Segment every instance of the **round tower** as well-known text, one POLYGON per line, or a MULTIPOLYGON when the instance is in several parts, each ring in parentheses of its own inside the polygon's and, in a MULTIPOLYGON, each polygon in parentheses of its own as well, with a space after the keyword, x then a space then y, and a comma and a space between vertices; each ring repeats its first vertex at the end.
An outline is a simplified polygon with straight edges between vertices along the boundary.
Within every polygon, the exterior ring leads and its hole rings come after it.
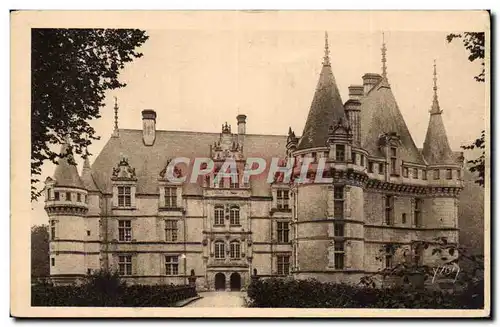
POLYGON ((87 191, 78 174, 76 166, 73 162, 72 157, 68 152, 68 144, 62 144, 61 153, 67 155, 59 160, 53 178, 48 177, 45 183, 45 209, 49 217, 49 228, 50 275, 53 282, 61 284, 70 283, 87 274, 85 259, 85 240, 87 231, 85 217, 88 211, 87 198, 87 191))

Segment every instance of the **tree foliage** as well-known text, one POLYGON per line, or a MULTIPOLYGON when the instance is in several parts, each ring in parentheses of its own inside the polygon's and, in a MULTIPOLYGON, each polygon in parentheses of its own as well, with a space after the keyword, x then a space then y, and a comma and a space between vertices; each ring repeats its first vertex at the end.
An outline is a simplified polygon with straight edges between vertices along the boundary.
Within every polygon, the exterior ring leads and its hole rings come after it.
POLYGON ((57 163, 58 158, 65 157, 74 152, 84 157, 88 156, 87 148, 93 140, 99 139, 89 121, 100 117, 100 109, 104 106, 105 92, 127 86, 118 79, 120 70, 124 68, 126 64, 143 55, 135 50, 149 38, 144 31, 136 29, 32 29, 31 76, 31 155, 31 171, 32 179, 31 196, 34 201, 40 194, 36 187, 43 163, 47 160, 57 163), (67 153, 61 155, 53 150, 53 145, 62 144, 67 139, 70 145, 67 153))
POLYGON ((36 225, 31 227, 31 276, 36 278, 37 277, 45 277, 50 274, 49 259, 49 240, 48 225, 36 225))
MULTIPOLYGON (((461 39, 465 48, 469 53, 468 60, 472 62, 479 60, 481 61, 482 68, 480 73, 473 78, 479 82, 485 82, 485 65, 484 61, 485 53, 485 32, 465 32, 461 34, 448 34, 446 38, 449 43, 456 39, 461 39)), ((482 149, 482 154, 476 159, 468 161, 469 169, 472 173, 477 173, 478 175, 476 182, 484 187, 485 152, 485 145, 484 140, 485 132, 482 130, 481 136, 475 140, 472 144, 461 147, 467 150, 477 149, 482 149)))

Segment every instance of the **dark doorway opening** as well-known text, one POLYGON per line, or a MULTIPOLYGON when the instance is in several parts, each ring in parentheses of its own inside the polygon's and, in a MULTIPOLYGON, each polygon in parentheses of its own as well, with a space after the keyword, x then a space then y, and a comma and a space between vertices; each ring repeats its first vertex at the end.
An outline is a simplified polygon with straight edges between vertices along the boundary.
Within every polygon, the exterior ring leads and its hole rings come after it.
POLYGON ((232 291, 240 291, 241 287, 241 277, 239 273, 232 273, 230 277, 230 287, 232 291))
POLYGON ((226 279, 224 274, 222 273, 217 273, 215 276, 215 290, 225 290, 226 279))

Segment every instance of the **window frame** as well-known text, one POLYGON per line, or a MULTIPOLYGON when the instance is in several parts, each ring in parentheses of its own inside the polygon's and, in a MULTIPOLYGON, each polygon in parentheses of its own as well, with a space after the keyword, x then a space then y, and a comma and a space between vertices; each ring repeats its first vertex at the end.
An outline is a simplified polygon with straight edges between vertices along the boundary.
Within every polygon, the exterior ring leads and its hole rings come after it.
POLYGON ((224 207, 221 205, 215 205, 214 208, 214 226, 224 226, 225 224, 225 214, 224 207))
POLYGON ((277 239, 278 243, 290 243, 290 222, 288 221, 277 221, 277 239))
POLYGON ((285 210, 287 210, 290 208, 289 203, 289 190, 281 189, 277 189, 276 192, 276 197, 277 203, 276 201, 277 209, 285 210))
POLYGON ((118 220, 118 241, 121 242, 131 242, 132 240, 132 221, 129 219, 122 219, 118 220))
POLYGON ((423 200, 420 198, 415 198, 414 203, 414 224, 416 228, 420 228, 422 223, 421 219, 422 217, 422 208, 423 200))
POLYGON ((384 219, 385 225, 389 226, 393 226, 394 224, 394 196, 392 195, 385 195, 384 198, 384 202, 385 214, 384 219))
POLYGON ((277 265, 277 275, 282 276, 286 276, 290 274, 290 255, 277 255, 277 261, 276 259, 277 265))
POLYGON ((452 180, 453 178, 453 170, 451 169, 447 169, 446 172, 446 179, 448 180, 452 180))
POLYGON ((165 186, 164 189, 164 207, 167 208, 176 208, 178 207, 177 202, 177 187, 173 186, 165 186))
POLYGON ((179 274, 179 256, 177 255, 165 255, 165 275, 168 276, 178 276, 179 274))
POLYGON ((345 185, 334 185, 333 196, 334 202, 334 206, 333 211, 334 219, 344 219, 345 213, 344 205, 345 197, 345 185))
POLYGON ((175 219, 166 219, 165 222, 165 241, 168 242, 177 242, 178 240, 178 226, 177 222, 179 222, 175 219))
POLYGON ((334 237, 345 237, 345 224, 340 222, 334 222, 334 237))
POLYGON ((234 240, 230 242, 230 259, 233 260, 237 260, 241 259, 241 242, 237 240, 234 240))
POLYGON ((51 241, 55 240, 56 238, 56 222, 55 220, 51 220, 50 223, 51 230, 50 231, 50 235, 51 233, 50 237, 51 241))
POLYGON ((344 144, 336 144, 335 147, 335 161, 340 162, 345 162, 346 160, 346 145, 344 144))
POLYGON ((440 170, 438 169, 434 169, 433 172, 433 179, 435 180, 439 180, 440 178, 440 170))
POLYGON ((225 242, 220 240, 218 240, 214 242, 214 255, 215 259, 219 259, 221 260, 226 258, 225 247, 225 242))
POLYGON ((345 242, 343 241, 335 241, 334 244, 334 266, 335 270, 344 270, 345 268, 345 242))
POLYGON ((120 276, 132 276, 133 272, 132 267, 132 255, 119 255, 118 258, 118 272, 120 276))
POLYGON ((239 206, 234 205, 230 207, 229 212, 230 222, 230 226, 241 226, 240 215, 240 210, 239 206))
POLYGON ((118 186, 117 187, 117 203, 118 207, 129 208, 127 207, 132 207, 132 187, 128 185, 120 185, 118 186))

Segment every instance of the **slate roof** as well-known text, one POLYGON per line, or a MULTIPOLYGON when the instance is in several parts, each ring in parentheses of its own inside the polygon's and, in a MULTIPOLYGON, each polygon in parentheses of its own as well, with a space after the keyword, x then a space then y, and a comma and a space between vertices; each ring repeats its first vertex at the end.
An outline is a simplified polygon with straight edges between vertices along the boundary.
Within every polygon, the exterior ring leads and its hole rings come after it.
POLYGON ((395 132, 400 138, 402 145, 399 153, 403 161, 423 164, 425 163, 408 129, 389 84, 386 78, 382 78, 365 97, 361 101, 360 123, 361 125, 361 146, 371 154, 377 156, 385 156, 380 150, 378 144, 379 137, 384 134, 395 132))
POLYGON ((335 125, 341 118, 346 126, 348 122, 345 113, 344 107, 330 64, 323 64, 319 79, 303 132, 298 144, 297 150, 318 147, 322 147, 326 146, 330 126, 335 125))
MULTIPOLYGON (((77 188, 84 188, 84 185, 81 180, 78 173, 76 165, 70 164, 68 161, 69 157, 59 158, 55 171, 54 178, 56 181, 56 186, 72 187, 77 188)), ((60 154, 65 154, 68 150, 68 146, 65 142, 61 147, 60 154)))
POLYGON ((450 147, 442 118, 441 112, 437 113, 431 113, 423 149, 422 153, 428 164, 457 164, 457 159, 450 147))
MULTIPOLYGON (((111 179, 113 168, 117 166, 122 156, 126 157, 131 167, 135 169, 137 180, 137 193, 150 194, 157 194, 159 174, 165 167, 169 159, 176 157, 187 157, 191 159, 210 156, 210 145, 219 140, 220 133, 209 133, 182 131, 167 131, 157 130, 155 142, 152 146, 145 146, 142 139, 142 130, 119 129, 119 136, 110 138, 92 165, 92 176, 98 189, 104 193, 112 193, 112 183, 111 179)), ((272 157, 285 158, 286 142, 286 136, 274 135, 261 135, 245 134, 243 144, 243 153, 245 157, 258 157, 270 162, 272 157)), ((270 186, 266 183, 267 170, 257 178, 251 178, 252 196, 270 196, 270 186)), ((184 194, 202 195, 202 188, 198 185, 184 182, 183 189, 184 194)))

